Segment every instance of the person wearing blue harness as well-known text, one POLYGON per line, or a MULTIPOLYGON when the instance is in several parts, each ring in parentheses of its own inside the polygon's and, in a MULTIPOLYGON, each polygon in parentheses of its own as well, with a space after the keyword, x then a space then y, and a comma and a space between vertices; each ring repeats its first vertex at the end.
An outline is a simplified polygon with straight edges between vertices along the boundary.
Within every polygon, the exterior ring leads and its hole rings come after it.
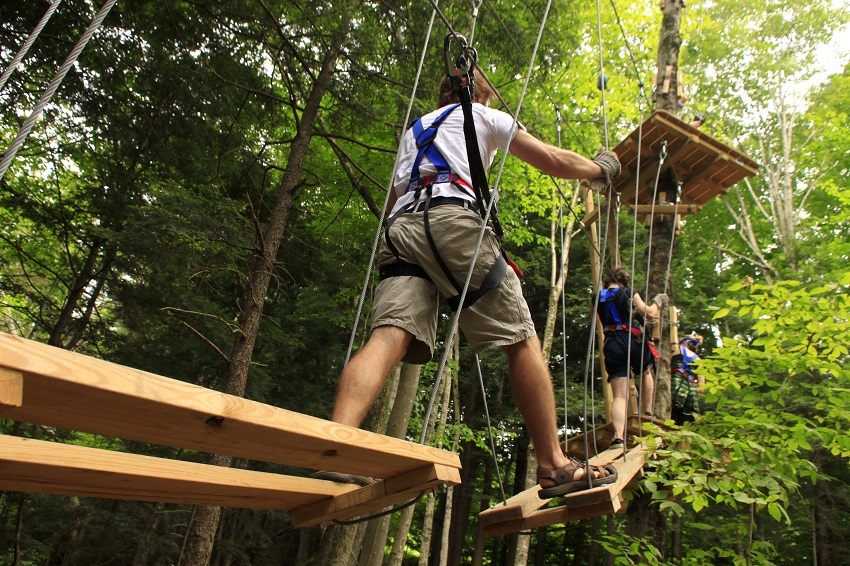
POLYGON ((698 353, 703 341, 703 336, 693 333, 679 341, 679 353, 673 356, 671 360, 671 418, 680 426, 686 422, 695 420, 694 415, 699 413, 699 406, 698 393, 702 391, 705 381, 704 377, 697 374, 694 370, 693 364, 700 359, 698 353))
POLYGON ((603 279, 603 287, 598 294, 596 312, 604 332, 603 354, 605 370, 612 388, 612 399, 611 413, 615 434, 611 447, 622 446, 625 436, 629 387, 629 375, 640 375, 642 379, 640 401, 641 409, 645 415, 652 416, 654 395, 654 362, 659 357, 652 343, 646 340, 636 318, 640 316, 650 319, 657 318, 668 300, 667 295, 662 293, 655 296, 648 306, 641 297, 629 287, 631 277, 624 268, 619 267, 603 279), (634 309, 636 316, 630 316, 634 309))
MULTIPOLYGON (((473 89, 472 74, 445 76, 440 87, 439 109, 422 116, 401 138, 388 214, 378 259, 380 278, 373 301, 371 336, 342 372, 331 420, 357 427, 379 395, 388 373, 400 362, 423 364, 431 359, 435 347, 439 294, 446 298, 453 309, 461 309, 459 325, 475 353, 499 346, 507 355, 514 400, 525 421, 537 453, 543 498, 615 481, 615 468, 591 466, 589 483, 585 465, 567 457, 560 446, 552 382, 516 270, 510 268, 493 224, 484 227, 484 236, 477 257, 474 252, 482 227, 489 194, 483 190, 480 172, 491 164, 498 150, 506 151, 550 175, 569 179, 617 177, 620 167, 614 152, 603 152, 593 160, 542 142, 517 126, 512 116, 488 107, 494 95, 485 83, 473 89), (470 265, 474 264, 467 298, 461 306, 459 299, 470 265)), ((346 481, 323 472, 322 478, 346 481)))

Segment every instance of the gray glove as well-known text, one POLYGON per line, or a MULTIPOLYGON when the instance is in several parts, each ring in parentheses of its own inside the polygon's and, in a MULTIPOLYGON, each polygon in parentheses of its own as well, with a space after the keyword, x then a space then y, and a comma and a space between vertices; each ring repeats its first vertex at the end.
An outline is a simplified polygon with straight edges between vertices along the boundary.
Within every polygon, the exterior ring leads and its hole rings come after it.
POLYGON ((598 153, 592 160, 601 167, 605 180, 609 183, 615 178, 619 176, 621 172, 621 165, 616 154, 612 151, 604 150, 598 153))
POLYGON ((669 301, 668 295, 665 293, 659 293, 653 298, 652 302, 656 304, 661 308, 665 308, 668 305, 669 301))

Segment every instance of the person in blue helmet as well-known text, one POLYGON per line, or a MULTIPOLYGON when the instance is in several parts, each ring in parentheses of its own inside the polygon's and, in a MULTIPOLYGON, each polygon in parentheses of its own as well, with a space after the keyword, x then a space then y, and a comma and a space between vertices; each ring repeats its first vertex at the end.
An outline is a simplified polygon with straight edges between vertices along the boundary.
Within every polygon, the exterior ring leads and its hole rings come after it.
POLYGON ((679 341, 679 352, 671 358, 671 418, 680 426, 687 422, 695 420, 694 415, 699 413, 699 406, 698 393, 702 391, 705 383, 705 378, 694 371, 694 363, 700 359, 698 354, 704 340, 702 336, 696 333, 692 333, 679 341))
POLYGON ((624 268, 618 267, 603 279, 603 287, 594 299, 598 318, 603 327, 604 335, 603 351, 605 368, 612 391, 613 398, 611 412, 615 433, 611 447, 621 446, 624 442, 626 425, 630 375, 640 375, 642 380, 640 397, 641 411, 648 416, 653 416, 654 384, 654 362, 659 356, 652 343, 644 338, 639 323, 646 319, 656 319, 668 301, 667 294, 659 293, 649 305, 630 287, 631 277, 624 268))

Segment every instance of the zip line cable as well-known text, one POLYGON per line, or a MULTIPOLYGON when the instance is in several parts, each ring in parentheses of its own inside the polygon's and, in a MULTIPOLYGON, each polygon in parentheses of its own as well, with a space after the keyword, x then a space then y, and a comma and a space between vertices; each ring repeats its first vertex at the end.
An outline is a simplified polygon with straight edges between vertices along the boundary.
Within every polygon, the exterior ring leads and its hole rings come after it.
MULTIPOLYGON (((639 189, 639 185, 642 149, 642 142, 643 110, 641 105, 639 104, 640 121, 638 129, 639 134, 638 138, 637 161, 635 183, 635 203, 637 203, 637 196, 639 189)), ((637 230, 637 212, 636 210, 633 219, 632 242, 632 249, 630 269, 629 273, 634 277, 636 264, 637 230)), ((630 333, 633 325, 634 319, 633 291, 629 301, 629 320, 628 325, 630 333)), ((628 369, 630 372, 632 340, 630 335, 627 344, 627 358, 629 365, 628 369)), ((626 421, 626 430, 624 430, 624 439, 623 452, 625 457, 627 450, 627 443, 628 415, 626 421)), ((639 398, 642 393, 642 388, 643 382, 641 373, 639 385, 639 398)), ((640 408, 638 408, 639 418, 639 429, 642 428, 640 417, 640 408)), ((634 290, 634 278, 630 289, 634 290)), ((627 411, 628 409, 628 396, 627 398, 627 411)), ((632 388, 628 388, 630 394, 632 388)))
POLYGON ((67 73, 74 64, 92 36, 100 26, 117 0, 106 0, 102 7, 83 34, 40 98, 30 116, 25 122, 18 134, 0 161, 0 180, 2 180, 8 168, 52 97, 60 85, 67 73))
POLYGON ((629 55, 629 58, 635 73, 635 77, 638 83, 639 89, 647 105, 652 105, 646 95, 645 86, 644 82, 640 79, 640 73, 638 68, 623 25, 616 7, 615 0, 610 0, 618 26, 619 26, 623 38, 623 42, 629 55))
MULTIPOLYGON (((386 194, 374 240, 363 286, 357 309, 344 364, 347 365, 350 360, 359 322, 372 276, 383 226, 382 221, 386 216, 389 201, 391 193, 394 189, 394 176, 399 159, 399 154, 397 153, 395 159, 386 194)), ((427 30, 425 41, 415 76, 410 99, 403 123, 408 124, 415 100, 422 71, 430 40, 436 13, 436 4, 440 0, 435 0, 434 6, 427 30)))
POLYGON ((0 77, 0 92, 4 88, 8 79, 26 55, 33 44, 61 2, 63 0, 52 0, 46 12, 23 45, 4 71, 0 77))

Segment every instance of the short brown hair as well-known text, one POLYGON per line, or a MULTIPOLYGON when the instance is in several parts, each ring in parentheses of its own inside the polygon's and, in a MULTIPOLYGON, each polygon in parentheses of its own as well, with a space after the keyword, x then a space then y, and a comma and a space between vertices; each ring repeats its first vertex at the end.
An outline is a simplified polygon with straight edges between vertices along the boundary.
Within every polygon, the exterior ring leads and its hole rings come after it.
MULTIPOLYGON (((452 77, 448 75, 444 75, 441 81, 438 102, 438 107, 443 107, 460 101, 454 90, 452 83, 452 77)), ((475 84, 473 101, 489 106, 495 98, 495 94, 486 80, 480 78, 475 84)))
POLYGON ((622 267, 617 267, 610 274, 606 275, 603 281, 604 286, 609 286, 615 282, 625 287, 630 286, 631 277, 627 270, 622 267))

